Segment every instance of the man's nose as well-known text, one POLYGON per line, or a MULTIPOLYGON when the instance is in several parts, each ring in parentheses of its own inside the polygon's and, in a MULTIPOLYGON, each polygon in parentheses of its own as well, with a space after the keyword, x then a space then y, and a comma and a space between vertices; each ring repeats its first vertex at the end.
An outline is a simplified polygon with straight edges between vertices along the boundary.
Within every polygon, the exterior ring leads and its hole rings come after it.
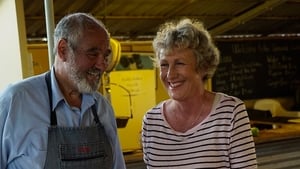
POLYGON ((102 54, 100 54, 97 58, 97 59, 95 64, 96 68, 101 69, 103 71, 105 71, 108 65, 107 61, 107 57, 102 54))

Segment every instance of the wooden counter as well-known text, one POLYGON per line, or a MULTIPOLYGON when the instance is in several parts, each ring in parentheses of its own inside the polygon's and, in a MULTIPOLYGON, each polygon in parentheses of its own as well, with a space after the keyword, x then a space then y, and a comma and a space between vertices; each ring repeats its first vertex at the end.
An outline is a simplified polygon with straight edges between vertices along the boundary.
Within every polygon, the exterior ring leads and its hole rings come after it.
MULTIPOLYGON (((275 126, 275 128, 271 129, 267 129, 261 130, 259 131, 259 135, 256 137, 254 137, 254 140, 256 144, 271 142, 276 141, 291 139, 296 138, 300 138, 300 124, 294 123, 291 124, 287 123, 266 123, 275 126)), ((262 123, 266 124, 265 122, 262 123)), ((257 123, 256 121, 255 123, 257 123)))

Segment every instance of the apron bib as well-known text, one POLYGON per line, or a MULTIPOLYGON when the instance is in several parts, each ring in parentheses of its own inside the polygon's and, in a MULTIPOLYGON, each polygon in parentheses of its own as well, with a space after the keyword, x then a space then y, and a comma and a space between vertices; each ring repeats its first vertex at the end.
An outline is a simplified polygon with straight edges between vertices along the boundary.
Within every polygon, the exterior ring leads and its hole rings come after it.
MULTIPOLYGON (((58 127, 57 125, 56 112, 51 111, 51 125, 48 131, 48 139, 47 154, 45 164, 45 169, 112 169, 112 153, 111 146, 105 133, 104 127, 102 126, 100 122, 97 114, 95 105, 93 105, 92 109, 96 126, 84 127, 58 127)), ((50 78, 50 72, 48 72, 45 77, 47 83, 50 102, 50 107, 52 111, 52 94, 50 78)))

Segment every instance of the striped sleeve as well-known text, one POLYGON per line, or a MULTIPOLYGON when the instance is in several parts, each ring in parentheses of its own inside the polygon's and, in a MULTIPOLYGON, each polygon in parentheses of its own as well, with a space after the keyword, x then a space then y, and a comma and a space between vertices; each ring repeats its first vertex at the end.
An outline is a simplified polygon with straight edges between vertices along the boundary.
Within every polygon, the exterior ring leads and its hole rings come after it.
POLYGON ((255 145, 253 139, 253 137, 251 131, 250 121, 244 103, 240 100, 236 98, 233 98, 231 102, 231 99, 225 100, 224 103, 228 105, 226 102, 228 102, 234 104, 233 109, 233 117, 231 122, 232 126, 230 137, 230 159, 231 167, 232 169, 237 168, 257 168, 256 159, 255 145))

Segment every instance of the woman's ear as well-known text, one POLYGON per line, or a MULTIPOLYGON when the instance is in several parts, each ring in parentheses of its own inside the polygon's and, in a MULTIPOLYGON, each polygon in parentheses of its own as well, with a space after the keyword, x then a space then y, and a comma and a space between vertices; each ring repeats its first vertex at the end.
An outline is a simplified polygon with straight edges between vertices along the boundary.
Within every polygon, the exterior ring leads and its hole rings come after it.
POLYGON ((60 58, 62 61, 66 61, 68 56, 68 44, 66 40, 65 39, 61 39, 58 43, 58 49, 57 47, 58 53, 59 60, 60 58))

